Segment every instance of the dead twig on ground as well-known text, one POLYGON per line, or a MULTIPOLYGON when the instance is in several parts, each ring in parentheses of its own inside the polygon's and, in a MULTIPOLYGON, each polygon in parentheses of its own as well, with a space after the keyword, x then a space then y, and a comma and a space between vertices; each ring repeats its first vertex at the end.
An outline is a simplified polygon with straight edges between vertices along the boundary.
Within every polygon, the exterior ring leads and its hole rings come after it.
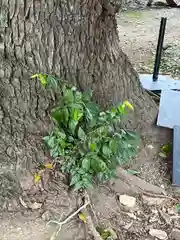
POLYGON ((48 226, 50 223, 54 223, 60 226, 59 227, 57 230, 57 231, 54 232, 51 237, 50 240, 55 240, 55 239, 58 235, 61 230, 63 225, 67 223, 69 221, 80 212, 85 208, 86 208, 88 204, 90 204, 89 200, 88 202, 87 202, 83 205, 77 210, 68 217, 63 221, 61 221, 61 220, 63 216, 63 213, 61 216, 59 221, 50 220, 47 224, 48 226))
POLYGON ((171 199, 170 200, 177 202, 177 199, 174 198, 170 196, 165 195, 161 194, 163 195, 159 194, 156 194, 144 191, 141 192, 143 193, 141 194, 146 195, 150 197, 159 198, 171 199))
POLYGON ((60 222, 52 220, 51 220, 46 224, 49 225, 50 223, 54 223, 57 224, 62 227, 62 225, 64 225, 65 224, 75 216, 85 208, 87 208, 85 207, 91 203, 89 202, 87 202, 83 205, 77 210, 64 220, 65 221, 60 222))
MULTIPOLYGON (((61 230, 63 225, 70 221, 70 220, 84 209, 89 205, 91 208, 91 210, 96 218, 96 222, 97 220, 97 218, 94 212, 93 208, 91 204, 89 195, 85 192, 85 199, 84 201, 85 203, 69 216, 64 220, 62 222, 61 220, 63 216, 62 214, 59 221, 52 220, 47 223, 48 226, 50 223, 54 223, 58 225, 59 226, 57 230, 57 231, 54 232, 51 237, 50 240, 55 240, 55 239, 58 235, 61 230)), ((93 223, 93 221, 90 215, 89 213, 88 215, 88 210, 86 210, 86 223, 94 238, 94 240, 102 240, 101 236, 100 235, 96 229, 93 223)))
POLYGON ((85 191, 84 195, 88 202, 89 201, 90 202, 89 206, 92 213, 95 219, 97 225, 98 223, 98 219, 95 212, 92 204, 90 200, 90 198, 87 192, 85 191))
POLYGON ((93 221, 90 215, 87 215, 86 220, 87 218, 87 221, 88 227, 94 238, 94 240, 103 240, 100 235, 99 233, 96 229, 93 223, 93 221))
MULTIPOLYGON (((89 215, 88 211, 86 211, 86 219, 88 227, 94 238, 94 240, 103 240, 100 235, 98 231, 97 231, 95 226, 94 225, 93 221, 90 214, 89 215)), ((98 224, 98 220, 93 207, 91 203, 90 198, 87 192, 85 191, 84 195, 86 200, 90 202, 89 207, 90 205, 90 210, 92 211, 93 215, 95 218, 96 224, 98 224)))

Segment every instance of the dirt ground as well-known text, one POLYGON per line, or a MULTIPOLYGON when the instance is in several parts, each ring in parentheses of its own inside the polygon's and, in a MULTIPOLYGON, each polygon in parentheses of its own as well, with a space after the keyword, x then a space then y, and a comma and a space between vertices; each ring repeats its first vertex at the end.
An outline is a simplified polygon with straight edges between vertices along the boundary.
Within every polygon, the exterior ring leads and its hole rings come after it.
MULTIPOLYGON (((156 203, 152 203, 153 201, 149 195, 148 198, 135 196, 136 206, 132 209, 122 209, 120 205, 119 195, 125 193, 130 194, 126 184, 122 185, 121 179, 117 179, 113 184, 115 190, 112 191, 111 186, 102 186, 95 190, 91 193, 92 203, 98 219, 102 225, 106 225, 117 231, 117 236, 113 239, 128 240, 132 239, 135 240, 172 239, 173 228, 180 229, 179 215, 175 206, 178 200, 169 199, 156 196, 156 203), (149 230, 155 228, 164 231, 167 235, 158 237, 154 237, 149 234, 149 230)), ((64 186, 58 186, 58 191, 56 188, 56 194, 51 194, 43 196, 43 192, 39 195, 32 198, 26 195, 19 199, 7 200, 4 207, 5 212, 0 215, 0 240, 55 240, 51 237, 56 225, 46 226, 48 219, 57 220, 63 212, 65 217, 77 208, 77 199, 71 197, 71 193, 67 192, 64 186), (27 207, 27 203, 29 199, 33 202, 41 202, 41 206, 36 209, 27 207)), ((121 45, 123 49, 127 54, 138 71, 146 71, 148 67, 156 48, 160 19, 163 15, 168 18, 165 40, 165 45, 178 43, 180 38, 179 9, 152 9, 136 11, 127 11, 118 16, 118 27, 121 45)), ((159 157, 151 158, 157 146, 153 143, 147 145, 142 156, 137 159, 131 167, 139 172, 138 176, 145 180, 162 188, 172 192, 170 185, 170 174, 167 162, 159 157)), ((67 240, 93 239, 92 237, 88 238, 82 223, 75 217, 70 223, 64 226, 61 232, 56 239, 67 240)))
MULTIPOLYGON (((163 53, 163 57, 161 63, 161 67, 160 71, 166 74, 170 74, 174 75, 175 70, 178 77, 180 72, 176 70, 179 69, 180 64, 179 49, 180 30, 179 19, 180 9, 164 8, 166 9, 160 8, 157 9, 153 8, 148 10, 126 11, 119 15, 118 20, 118 26, 120 41, 122 48, 126 53, 134 65, 138 72, 148 73, 152 74, 156 48, 157 44, 160 23, 161 17, 167 17, 167 21, 166 30, 164 41, 164 47, 168 47, 163 53)), ((141 177, 152 183, 160 186, 164 186, 168 187, 171 179, 170 172, 172 163, 170 158, 163 161, 164 160, 158 159, 158 155, 155 160, 150 157, 138 159, 138 160, 134 166, 139 172, 139 169, 141 173, 141 177)), ((156 151, 159 146, 152 144, 148 150, 147 155, 150 156, 151 152, 156 151)))

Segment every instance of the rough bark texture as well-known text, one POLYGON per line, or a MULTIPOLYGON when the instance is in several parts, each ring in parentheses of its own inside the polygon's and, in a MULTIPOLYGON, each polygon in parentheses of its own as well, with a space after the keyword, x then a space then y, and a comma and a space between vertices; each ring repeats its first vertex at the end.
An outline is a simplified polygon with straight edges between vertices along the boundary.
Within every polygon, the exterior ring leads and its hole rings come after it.
POLYGON ((41 142, 41 138, 47 129, 48 123, 48 110, 51 100, 51 95, 47 95, 42 89, 36 81, 30 79, 31 75, 38 72, 53 73, 63 77, 73 83, 83 90, 90 88, 94 89, 94 98, 104 107, 114 104, 126 99, 130 100, 136 108, 136 113, 131 124, 132 128, 136 128, 142 130, 149 127, 156 114, 156 108, 154 103, 150 98, 140 87, 137 75, 126 56, 120 49, 118 36, 116 28, 116 22, 115 15, 118 9, 115 1, 91 0, 9 0, 0 0, 0 7, 0 119, 0 195, 5 196, 9 193, 10 195, 23 187, 23 180, 26 174, 26 169, 31 169, 33 163, 44 159, 44 154, 41 142), (18 186, 17 178, 20 180, 21 186, 18 186), (7 184, 10 180, 11 184, 7 184))

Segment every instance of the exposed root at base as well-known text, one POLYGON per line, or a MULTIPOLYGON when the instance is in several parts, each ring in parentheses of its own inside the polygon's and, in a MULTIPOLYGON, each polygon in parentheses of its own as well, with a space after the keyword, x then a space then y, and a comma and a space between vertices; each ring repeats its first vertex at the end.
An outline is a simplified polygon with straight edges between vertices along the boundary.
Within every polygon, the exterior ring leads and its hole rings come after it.
MULTIPOLYGON (((94 238, 94 240, 103 240, 98 232, 95 227, 92 219, 89 213, 88 214, 87 206, 90 205, 92 211, 92 205, 91 205, 89 196, 86 192, 85 194, 85 197, 84 204, 80 207, 74 212, 64 220, 62 222, 63 215, 65 214, 62 214, 59 220, 60 221, 56 221, 52 220, 47 223, 47 225, 54 223, 58 225, 58 229, 54 232, 53 233, 50 239, 51 240, 55 240, 58 235, 60 232, 62 228, 62 226, 68 222, 79 213, 83 210, 85 210, 86 216, 86 222, 87 226, 94 238)), ((93 213, 94 215, 94 211, 93 209, 93 213)))

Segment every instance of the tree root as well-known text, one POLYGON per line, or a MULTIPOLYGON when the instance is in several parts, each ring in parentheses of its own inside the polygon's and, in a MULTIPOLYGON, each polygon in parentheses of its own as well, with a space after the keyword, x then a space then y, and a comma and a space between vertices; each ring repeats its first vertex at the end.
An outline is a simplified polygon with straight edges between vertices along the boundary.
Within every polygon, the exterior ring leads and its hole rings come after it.
MULTIPOLYGON (((93 214, 95 214, 93 210, 93 208, 90 202, 89 194, 85 193, 85 197, 84 204, 80 207, 74 212, 64 220, 62 222, 61 220, 64 214, 62 214, 59 220, 60 221, 51 220, 46 224, 48 225, 54 223, 58 225, 58 229, 53 233, 50 239, 51 240, 55 240, 62 228, 62 226, 68 222, 75 216, 83 210, 86 209, 86 212, 85 210, 86 222, 87 226, 94 238, 94 240, 102 240, 101 236, 100 235, 96 229, 94 225, 93 221, 89 213, 88 212, 87 207, 89 204, 91 208, 91 212, 92 210, 93 214)), ((97 222, 97 217, 96 220, 97 222)))
POLYGON ((133 175, 129 173, 125 170, 121 168, 118 168, 117 171, 117 178, 114 182, 112 188, 115 191, 113 192, 119 193, 126 191, 126 192, 130 192, 134 194, 149 194, 162 195, 167 196, 166 193, 166 191, 162 188, 151 184, 142 179, 138 178, 138 177, 133 175), (123 188, 123 191, 122 190, 123 188))
POLYGON ((59 227, 57 231, 53 233, 50 239, 50 240, 54 240, 58 235, 61 230, 62 226, 65 224, 80 212, 90 204, 89 200, 88 202, 87 202, 83 205, 77 210, 69 216, 63 221, 62 222, 61 220, 63 216, 63 214, 61 215, 60 220, 60 221, 57 221, 51 220, 46 224, 49 225, 50 223, 54 223, 58 225, 59 225, 59 227))
POLYGON ((87 214, 86 219, 87 217, 87 221, 88 227, 94 238, 94 240, 103 240, 100 235, 96 229, 92 220, 91 216, 86 213, 87 214))

